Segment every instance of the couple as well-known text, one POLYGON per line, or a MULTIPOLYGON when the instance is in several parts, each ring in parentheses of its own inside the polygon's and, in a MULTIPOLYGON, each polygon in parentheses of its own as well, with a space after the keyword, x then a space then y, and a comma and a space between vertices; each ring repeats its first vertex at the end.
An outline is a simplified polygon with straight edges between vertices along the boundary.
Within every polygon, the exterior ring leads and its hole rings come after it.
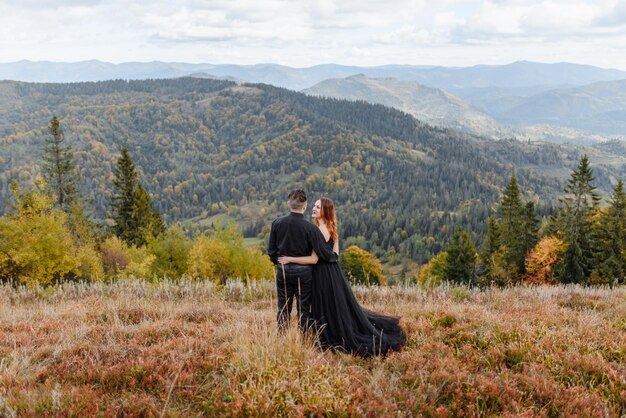
POLYGON ((387 353, 391 350, 398 350, 406 341, 406 337, 399 324, 399 319, 366 310, 359 305, 337 261, 339 252, 337 226, 333 202, 325 197, 317 200, 311 213, 317 227, 305 220, 304 215, 307 208, 307 197, 304 190, 296 189, 289 194, 288 203, 291 213, 272 222, 268 248, 268 253, 273 263, 278 265, 276 279, 278 298, 278 330, 284 330, 288 325, 294 297, 297 303, 300 327, 303 331, 314 330, 318 335, 322 346, 365 357, 387 353))

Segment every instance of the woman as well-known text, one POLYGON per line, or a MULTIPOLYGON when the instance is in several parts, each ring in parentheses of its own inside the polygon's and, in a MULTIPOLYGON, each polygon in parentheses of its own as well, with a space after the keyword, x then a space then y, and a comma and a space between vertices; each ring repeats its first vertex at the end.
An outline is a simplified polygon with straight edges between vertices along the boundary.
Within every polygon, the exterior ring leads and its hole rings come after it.
MULTIPOLYGON (((279 263, 315 264, 313 271, 313 284, 312 307, 322 345, 365 357, 384 354, 391 350, 398 350, 406 343, 406 335, 399 325, 399 318, 379 314, 362 308, 358 303, 338 263, 328 263, 318 259, 317 254, 306 257, 279 257, 279 263)), ((320 229, 326 240, 326 245, 332 247, 334 252, 339 253, 337 225, 333 201, 324 197, 315 202, 312 215, 316 224, 320 229)))

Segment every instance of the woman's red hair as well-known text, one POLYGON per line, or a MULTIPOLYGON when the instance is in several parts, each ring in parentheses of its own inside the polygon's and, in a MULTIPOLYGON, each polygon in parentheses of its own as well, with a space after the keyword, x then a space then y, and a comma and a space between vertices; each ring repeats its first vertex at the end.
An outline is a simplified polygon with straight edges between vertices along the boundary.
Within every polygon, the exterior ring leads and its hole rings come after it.
MULTIPOLYGON (((330 234, 331 239, 336 243, 338 237, 336 216, 333 202, 330 198, 323 197, 319 199, 321 204, 320 217, 325 224, 330 234)), ((317 225, 319 226, 319 218, 315 220, 317 225)))

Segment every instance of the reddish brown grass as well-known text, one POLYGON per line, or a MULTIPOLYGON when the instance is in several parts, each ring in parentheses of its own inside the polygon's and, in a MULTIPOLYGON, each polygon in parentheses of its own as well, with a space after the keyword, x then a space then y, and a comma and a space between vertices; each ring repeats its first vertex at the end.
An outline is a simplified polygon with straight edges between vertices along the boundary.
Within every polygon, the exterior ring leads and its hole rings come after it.
POLYGON ((53 289, 0 288, 0 416, 170 416, 308 416, 312 415, 369 416, 621 416, 626 415, 626 289, 587 289, 576 287, 550 287, 474 290, 444 286, 429 291, 416 288, 356 288, 357 297, 366 307, 403 316, 402 323, 410 338, 405 349, 384 358, 365 359, 318 350, 312 341, 304 340, 295 329, 280 337, 275 330, 275 300, 272 282, 248 285, 231 281, 221 290, 207 283, 167 283, 122 282, 113 284, 69 284, 53 289))

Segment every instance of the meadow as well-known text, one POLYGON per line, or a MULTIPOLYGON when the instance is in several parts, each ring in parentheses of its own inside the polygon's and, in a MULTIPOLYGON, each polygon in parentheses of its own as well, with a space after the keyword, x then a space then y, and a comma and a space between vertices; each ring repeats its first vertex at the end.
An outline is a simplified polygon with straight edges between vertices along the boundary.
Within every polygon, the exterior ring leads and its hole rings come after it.
POLYGON ((446 285, 427 290, 417 287, 355 287, 357 298, 368 308, 401 316, 409 340, 405 349, 382 358, 365 359, 317 349, 311 340, 303 339, 295 327, 285 335, 276 334, 274 283, 230 281, 221 288, 209 282, 150 282, 128 280, 110 283, 68 283, 49 288, 0 286, 0 416, 421 416, 584 416, 617 417, 626 415, 626 288, 588 288, 569 286, 471 289, 446 285))

